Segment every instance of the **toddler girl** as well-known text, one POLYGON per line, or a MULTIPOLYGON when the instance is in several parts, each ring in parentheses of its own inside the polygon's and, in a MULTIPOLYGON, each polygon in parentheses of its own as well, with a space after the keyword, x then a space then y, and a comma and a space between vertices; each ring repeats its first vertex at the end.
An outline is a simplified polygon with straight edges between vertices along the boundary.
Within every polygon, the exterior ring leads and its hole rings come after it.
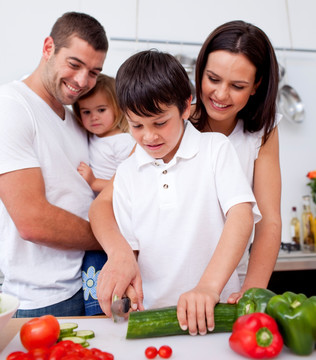
MULTIPOLYGON (((100 74, 94 88, 78 100, 73 106, 73 110, 79 123, 88 131, 89 141, 89 165, 82 161, 78 167, 78 171, 87 182, 95 193, 98 194, 115 173, 118 165, 129 156, 134 146, 135 142, 132 137, 128 132, 128 124, 126 119, 119 107, 117 102, 115 88, 115 79, 104 74, 100 74)), ((107 260, 107 255, 102 251, 87 251, 83 259, 82 272, 84 296, 86 315, 95 315, 102 312, 97 299, 96 290, 97 279, 101 269, 107 260)))

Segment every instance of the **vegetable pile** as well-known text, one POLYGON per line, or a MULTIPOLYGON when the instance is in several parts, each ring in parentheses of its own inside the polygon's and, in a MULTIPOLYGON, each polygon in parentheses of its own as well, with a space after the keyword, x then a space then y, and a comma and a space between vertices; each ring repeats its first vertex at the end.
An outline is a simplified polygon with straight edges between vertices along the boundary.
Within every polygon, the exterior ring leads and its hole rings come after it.
MULTIPOLYGON (((294 354, 302 356, 310 355, 314 351, 316 343, 316 295, 308 298, 303 294, 298 294, 288 291, 280 295, 266 289, 253 288, 246 291, 237 304, 217 304, 214 309, 215 328, 211 333, 232 332, 229 342, 231 349, 241 355, 252 358, 269 358, 276 357, 282 350, 283 344, 294 354)), ((32 319, 21 327, 20 336, 22 344, 28 352, 15 352, 8 355, 7 360, 64 360, 69 359, 114 360, 114 355, 97 349, 86 349, 89 345, 88 339, 95 336, 92 330, 77 330, 78 325, 74 323, 59 324, 58 320, 52 315, 48 315, 32 319)), ((128 339, 149 338, 163 336, 188 334, 188 330, 184 331, 179 326, 176 306, 136 312, 130 312, 126 337, 128 339)), ((157 358, 170 358, 173 350, 165 344, 158 349, 153 346, 148 347, 145 351, 145 356, 149 359, 157 358)))
POLYGON ((105 352, 95 348, 89 349, 85 348, 81 345, 69 340, 63 340, 54 345, 50 347, 38 347, 31 350, 26 353, 20 351, 14 352, 9 355, 6 360, 75 360, 79 359, 100 360, 112 360, 115 358, 112 354, 105 352))
POLYGON ((38 318, 34 318, 22 325, 20 332, 20 338, 22 344, 28 352, 17 351, 9 354, 6 360, 74 360, 78 359, 101 360, 113 360, 114 356, 110 353, 95 348, 87 349, 89 345, 87 340, 95 336, 93 331, 89 330, 75 330, 79 326, 75 323, 67 323, 59 324, 58 320, 53 315, 46 315, 38 318))
MULTIPOLYGON (((249 349, 243 355, 256 358, 255 352, 261 353, 257 358, 274 357, 281 351, 283 343, 295 354, 303 356, 309 355, 314 351, 316 343, 316 295, 308 298, 303 294, 298 294, 288 291, 281 295, 277 295, 268 289, 252 288, 247 290, 237 304, 217 304, 214 309, 215 330, 211 332, 235 332, 236 328, 244 328, 252 333, 252 337, 248 336, 249 346, 245 347, 243 343, 238 344, 239 354, 244 349, 249 349), (254 326, 255 321, 263 320, 261 313, 266 313, 270 319, 269 326, 257 324, 257 328, 249 329, 250 323, 254 326), (277 330, 281 333, 282 344, 276 329, 273 323, 277 323, 277 330), (247 317, 248 314, 256 314, 252 317, 247 317), (264 346, 263 339, 267 339, 264 346), (252 345, 254 350, 249 350, 252 345), (240 318, 246 316, 245 320, 240 318)), ((177 318, 177 310, 175 306, 158 309, 154 309, 137 312, 130 312, 126 339, 133 339, 188 334, 188 330, 184 331, 180 328, 177 318)), ((237 335, 233 334, 230 342, 233 349, 238 352, 236 339, 237 335)))

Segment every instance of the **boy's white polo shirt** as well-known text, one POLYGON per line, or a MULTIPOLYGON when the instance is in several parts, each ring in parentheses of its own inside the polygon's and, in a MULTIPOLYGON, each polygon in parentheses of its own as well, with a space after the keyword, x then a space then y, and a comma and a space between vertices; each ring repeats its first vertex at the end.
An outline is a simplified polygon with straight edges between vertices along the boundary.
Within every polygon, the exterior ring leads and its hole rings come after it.
MULTIPOLYGON (((134 250, 139 250, 138 260, 143 281, 144 303, 146 308, 176 305, 180 294, 196 286, 212 256, 224 226, 225 216, 230 207, 242 202, 252 202, 255 221, 259 221, 261 217, 252 192, 239 163, 235 150, 225 135, 217 133, 200 133, 187 121, 185 131, 179 148, 173 159, 167 164, 150 156, 138 145, 134 154, 118 167, 114 184, 113 205, 116 218, 122 233, 134 250)), ((240 290, 240 286, 237 274, 235 271, 221 295, 221 301, 225 301, 231 292, 240 290)))

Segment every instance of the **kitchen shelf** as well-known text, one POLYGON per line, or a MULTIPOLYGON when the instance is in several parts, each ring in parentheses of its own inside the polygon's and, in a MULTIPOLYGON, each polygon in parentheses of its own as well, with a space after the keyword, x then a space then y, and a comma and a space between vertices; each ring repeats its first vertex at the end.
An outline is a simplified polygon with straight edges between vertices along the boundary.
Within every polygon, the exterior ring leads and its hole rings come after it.
POLYGON ((316 270, 316 253, 305 253, 301 251, 295 251, 287 252, 289 251, 280 250, 278 258, 275 266, 274 271, 280 271, 303 270, 316 270))

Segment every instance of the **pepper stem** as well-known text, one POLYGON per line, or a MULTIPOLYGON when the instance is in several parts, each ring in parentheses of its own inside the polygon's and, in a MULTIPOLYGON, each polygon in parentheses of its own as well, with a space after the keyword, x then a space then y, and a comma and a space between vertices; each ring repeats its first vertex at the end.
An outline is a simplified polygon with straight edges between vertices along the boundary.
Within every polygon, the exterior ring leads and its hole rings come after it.
POLYGON ((265 327, 261 327, 256 333, 256 336, 257 344, 262 347, 266 347, 270 346, 273 340, 273 335, 269 329, 265 327))
POLYGON ((299 300, 295 300, 291 303, 291 307, 294 309, 301 305, 301 302, 299 300))

